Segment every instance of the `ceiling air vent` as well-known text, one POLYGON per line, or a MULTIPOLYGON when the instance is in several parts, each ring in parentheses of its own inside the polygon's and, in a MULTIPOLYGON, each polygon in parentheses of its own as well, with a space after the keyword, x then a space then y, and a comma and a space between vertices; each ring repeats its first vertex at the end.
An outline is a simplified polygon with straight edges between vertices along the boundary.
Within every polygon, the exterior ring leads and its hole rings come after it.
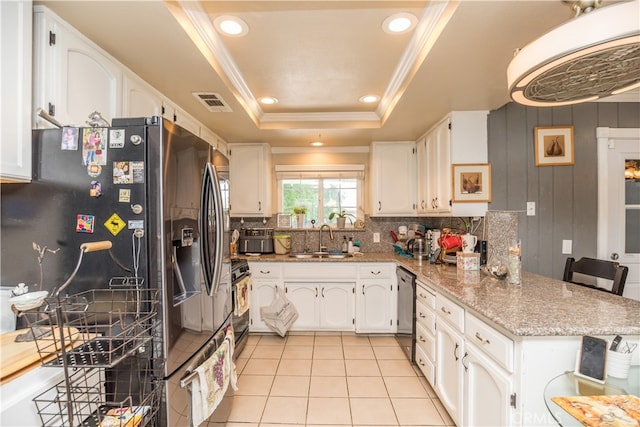
POLYGON ((215 93, 206 92, 192 93, 210 112, 232 112, 232 110, 222 98, 219 94, 215 93))

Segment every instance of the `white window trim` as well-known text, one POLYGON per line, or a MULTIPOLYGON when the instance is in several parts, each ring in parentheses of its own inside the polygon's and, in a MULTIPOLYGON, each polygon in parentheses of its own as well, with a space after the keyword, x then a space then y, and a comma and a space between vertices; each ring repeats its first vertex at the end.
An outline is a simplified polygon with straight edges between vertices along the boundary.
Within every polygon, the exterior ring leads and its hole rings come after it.
POLYGON ((363 206, 364 200, 364 175, 365 166, 360 164, 337 164, 335 165, 275 165, 275 169, 277 192, 277 205, 279 210, 282 205, 282 200, 281 181, 285 179, 336 179, 334 178, 347 179, 353 178, 357 179, 357 188, 358 200, 357 217, 363 220, 364 210, 363 206))

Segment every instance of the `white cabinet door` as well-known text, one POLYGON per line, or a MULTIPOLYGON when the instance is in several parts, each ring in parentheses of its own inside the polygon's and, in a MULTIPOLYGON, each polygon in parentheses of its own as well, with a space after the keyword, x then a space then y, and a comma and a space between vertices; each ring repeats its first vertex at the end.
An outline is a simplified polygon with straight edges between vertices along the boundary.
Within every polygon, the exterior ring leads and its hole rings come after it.
POLYGON ((148 84, 134 74, 126 71, 123 76, 123 96, 122 115, 125 117, 141 117, 162 116, 162 97, 148 84))
POLYGON ((416 149, 417 167, 416 171, 417 181, 417 213, 420 215, 427 213, 430 205, 428 197, 429 196, 428 187, 429 180, 428 177, 428 170, 429 172, 428 163, 429 159, 427 155, 427 137, 425 136, 416 142, 416 149))
POLYGON ((513 383, 510 376, 490 360, 486 355, 473 345, 467 344, 462 362, 465 368, 464 385, 464 415, 462 425, 469 426, 504 426, 515 425, 515 420, 512 419, 513 408, 511 402, 511 396, 513 392, 513 383))
POLYGON ((185 129, 196 135, 200 135, 200 123, 187 113, 171 101, 167 99, 163 99, 162 104, 162 116, 167 119, 173 122, 184 129, 185 129))
POLYGON ((297 310, 299 316, 292 326, 291 330, 314 330, 318 328, 319 324, 319 319, 318 298, 320 291, 320 285, 312 283, 286 283, 285 286, 286 297, 290 300, 297 310))
POLYGON ((436 329, 436 389, 441 401, 456 424, 461 425, 463 410, 463 368, 461 360, 464 353, 464 342, 461 334, 456 331, 445 321, 443 321, 438 317, 436 329))
POLYGON ((386 332, 394 332, 395 320, 392 309, 397 303, 396 297, 397 292, 394 293, 393 284, 388 280, 382 281, 363 281, 359 282, 356 292, 357 313, 356 320, 356 332, 361 333, 386 332))
POLYGON ((268 279, 256 280, 254 276, 251 284, 250 291, 250 332, 270 332, 271 330, 262 320, 260 314, 260 307, 267 306, 272 303, 276 295, 275 289, 278 284, 278 280, 268 279))
POLYGON ((349 330, 353 330, 355 305, 354 295, 355 283, 333 283, 329 284, 322 284, 320 288, 320 305, 319 309, 320 317, 319 321, 321 329, 338 331, 349 330))
MULTIPOLYGON (((98 47, 46 8, 34 7, 34 111, 40 108, 47 112, 62 124, 83 126, 91 113, 97 110, 108 121, 121 115, 122 69, 120 65, 109 57, 98 47)), ((41 119, 36 119, 36 126, 41 127, 51 127, 41 119)))
POLYGON ((434 127, 426 137, 425 143, 426 147, 425 149, 427 158, 426 171, 427 182, 426 189, 426 206, 425 213, 429 214, 440 213, 446 213, 451 211, 450 201, 451 197, 451 172, 450 143, 450 119, 447 118, 434 127))
POLYGON ((399 141, 401 142, 373 142, 371 154, 371 216, 377 216, 416 215, 416 167, 415 142, 399 141))
POLYGON ((229 144, 230 155, 230 179, 232 183, 230 196, 231 216, 236 217, 271 217, 271 161, 270 148, 268 144, 229 144))
POLYGON ((32 172, 31 143, 31 91, 32 83, 31 79, 32 61, 32 1, 1 1, 0 6, 0 37, 1 42, 0 62, 1 66, 0 73, 0 112, 0 181, 30 181, 32 172))

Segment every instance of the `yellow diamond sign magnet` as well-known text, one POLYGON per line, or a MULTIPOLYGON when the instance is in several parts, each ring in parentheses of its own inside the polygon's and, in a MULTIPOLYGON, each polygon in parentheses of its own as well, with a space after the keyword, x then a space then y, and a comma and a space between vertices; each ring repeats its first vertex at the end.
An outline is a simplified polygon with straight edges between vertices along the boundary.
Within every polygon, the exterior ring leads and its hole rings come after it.
POLYGON ((126 225, 125 221, 121 218, 114 212, 107 220, 104 225, 115 237, 126 225))

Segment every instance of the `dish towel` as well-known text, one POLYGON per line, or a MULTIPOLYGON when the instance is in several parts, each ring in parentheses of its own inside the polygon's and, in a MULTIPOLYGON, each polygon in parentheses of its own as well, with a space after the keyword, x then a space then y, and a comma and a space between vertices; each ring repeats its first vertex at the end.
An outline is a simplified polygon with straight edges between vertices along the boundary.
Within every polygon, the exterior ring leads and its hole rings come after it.
POLYGON ((246 277, 235 285, 236 286, 235 299, 235 304, 234 313, 236 316, 240 316, 246 312, 249 308, 249 301, 248 294, 250 281, 250 277, 246 277))
POLYGON ((216 350, 213 355, 195 370, 197 374, 191 382, 191 400, 192 426, 198 426, 208 419, 215 410, 222 400, 229 386, 237 391, 237 375, 235 365, 233 362, 234 342, 234 337, 233 328, 229 326, 222 344, 216 350))

